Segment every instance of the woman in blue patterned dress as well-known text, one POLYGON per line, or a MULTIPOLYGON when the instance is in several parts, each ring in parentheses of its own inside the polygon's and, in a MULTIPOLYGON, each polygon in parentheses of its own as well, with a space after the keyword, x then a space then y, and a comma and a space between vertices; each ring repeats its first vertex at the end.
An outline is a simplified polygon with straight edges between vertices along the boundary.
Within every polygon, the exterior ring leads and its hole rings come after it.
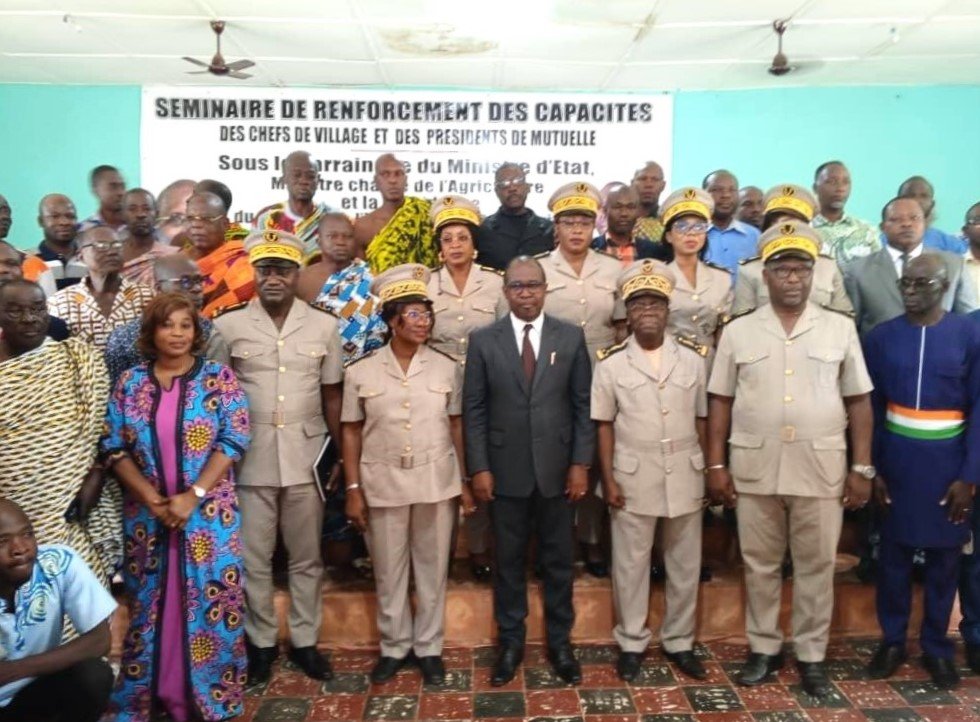
POLYGON ((242 456, 250 440, 247 400, 232 371, 227 366, 197 356, 202 346, 201 324, 192 300, 180 293, 158 295, 145 310, 139 348, 150 361, 123 372, 110 398, 102 451, 124 488, 125 585, 130 598, 130 627, 125 639, 121 669, 110 707, 116 721, 148 722, 158 711, 166 711, 174 720, 224 720, 241 714, 245 669, 240 521, 231 465, 242 456))

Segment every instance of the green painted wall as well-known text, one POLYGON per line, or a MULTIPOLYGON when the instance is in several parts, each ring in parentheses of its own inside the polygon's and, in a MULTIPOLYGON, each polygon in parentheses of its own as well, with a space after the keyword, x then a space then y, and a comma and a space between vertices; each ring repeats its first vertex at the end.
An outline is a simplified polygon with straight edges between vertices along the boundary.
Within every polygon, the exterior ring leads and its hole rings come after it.
MULTIPOLYGON (((980 115, 980 86, 864 87, 678 93, 675 97, 673 185, 698 184, 705 173, 720 166, 733 170, 743 184, 766 186, 788 181, 809 185, 814 167, 830 158, 842 158, 851 168, 855 187, 848 210, 874 222, 882 204, 894 194, 900 181, 911 174, 924 174, 936 184, 940 228, 957 233, 966 209, 980 198, 980 144, 977 140, 977 120, 980 115)), ((139 182, 139 88, 135 86, 78 86, 0 85, 0 191, 13 205, 15 222, 9 239, 26 248, 38 242, 35 217, 38 199, 47 192, 63 192, 74 198, 82 217, 95 210, 86 173, 101 162, 119 166, 131 186, 139 182)), ((646 160, 642 149, 637 149, 637 160, 646 160)))

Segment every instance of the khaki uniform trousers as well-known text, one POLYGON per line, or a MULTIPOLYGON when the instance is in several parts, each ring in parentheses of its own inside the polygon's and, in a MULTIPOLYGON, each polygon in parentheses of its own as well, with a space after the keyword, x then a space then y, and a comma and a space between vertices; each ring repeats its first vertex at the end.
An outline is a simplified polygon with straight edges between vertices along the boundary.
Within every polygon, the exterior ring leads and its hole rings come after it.
POLYGON ((451 540, 458 510, 458 500, 453 498, 437 502, 388 507, 371 507, 369 511, 367 540, 372 559, 377 592, 377 622, 381 639, 381 655, 401 659, 413 650, 418 657, 441 655, 444 635, 444 621, 448 567, 451 551, 451 540), (410 566, 416 594, 416 614, 413 622, 409 590, 410 566))
POLYGON ((760 495, 739 493, 737 515, 739 536, 745 568, 747 598, 746 627, 751 652, 774 655, 781 651, 783 638, 779 625, 782 584, 781 567, 788 542, 794 567, 792 613, 792 635, 797 659, 804 662, 824 661, 834 603, 834 577, 836 553, 842 525, 843 513, 840 499, 779 495, 760 495))
POLYGON ((661 527, 666 575, 666 608, 661 630, 662 649, 671 653, 689 650, 693 648, 701 560, 703 510, 672 518, 634 514, 626 510, 611 510, 612 564, 612 584, 617 623, 613 631, 615 640, 623 651, 641 653, 648 647, 652 636, 647 624, 649 612, 651 554, 657 527, 661 527))
POLYGON ((324 507, 313 483, 283 487, 241 485, 237 489, 242 520, 244 578, 247 607, 245 619, 245 629, 248 639, 257 647, 271 647, 277 644, 278 626, 273 601, 272 560, 277 538, 277 530, 281 532, 288 555, 288 578, 290 597, 288 624, 291 645, 298 648, 316 645, 322 620, 322 582, 323 570, 320 544, 324 507))

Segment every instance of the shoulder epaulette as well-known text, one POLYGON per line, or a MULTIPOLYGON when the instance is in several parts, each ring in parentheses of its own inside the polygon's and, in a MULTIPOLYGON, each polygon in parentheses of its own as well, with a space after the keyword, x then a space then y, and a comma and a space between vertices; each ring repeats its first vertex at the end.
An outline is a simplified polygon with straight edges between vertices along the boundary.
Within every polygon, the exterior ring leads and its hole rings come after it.
POLYGON ((848 318, 853 320, 855 318, 855 314, 853 310, 850 311, 842 309, 836 308, 826 305, 822 304, 818 306, 823 310, 824 310, 840 314, 848 318))
POLYGON ((744 265, 750 262, 762 259, 760 255, 756 255, 745 258, 741 259, 739 262, 740 265, 744 265))
POLYGON ((448 353, 431 345, 432 344, 426 344, 428 349, 432 351, 445 357, 450 360, 455 364, 459 364, 459 360, 454 357, 448 353))
POLYGON ((682 335, 678 335, 674 337, 678 344, 687 348, 693 351, 702 357, 707 357, 709 350, 708 346, 692 340, 682 335))
POLYGON ((616 353, 625 349, 627 345, 627 341, 623 341, 608 347, 599 349, 596 353, 597 359, 601 362, 616 353))
POLYGON ((552 251, 545 251, 534 255, 533 258, 538 259, 549 257, 552 253, 552 251))
POLYGON ((750 314, 757 310, 757 307, 752 307, 754 308, 747 309, 731 314, 723 323, 727 325, 736 319, 750 314))
POLYGON ((239 310, 244 308, 248 305, 249 301, 244 301, 237 303, 222 307, 217 310, 212 318, 217 318, 230 312, 239 310))
POLYGON ((613 254, 606 251, 607 250, 601 249, 591 248, 591 250, 600 255, 610 258, 618 263, 619 261, 618 257, 613 254))
POLYGON ((346 369, 354 365, 359 362, 371 357, 377 353, 378 349, 375 349, 355 359, 345 362, 342 368, 346 369))
POLYGON ((724 266, 708 261, 702 261, 706 266, 722 271, 732 276, 732 270, 724 266))
POLYGON ((431 274, 432 273, 437 273, 443 268, 445 264, 441 263, 440 263, 435 266, 429 268, 431 274))
POLYGON ((501 276, 505 275, 504 271, 493 267, 480 265, 478 267, 482 270, 486 272, 492 273, 501 276))

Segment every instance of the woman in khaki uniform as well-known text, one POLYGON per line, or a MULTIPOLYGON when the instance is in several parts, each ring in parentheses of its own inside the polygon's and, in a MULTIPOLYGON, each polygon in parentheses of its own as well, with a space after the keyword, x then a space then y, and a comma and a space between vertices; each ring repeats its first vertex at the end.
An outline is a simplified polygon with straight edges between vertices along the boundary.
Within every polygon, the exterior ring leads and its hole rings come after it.
MULTIPOLYGON (((801 186, 790 184, 783 184, 769 189, 764 198, 764 216, 762 230, 765 231, 774 226, 788 222, 802 222, 810 224, 817 210, 817 200, 809 191, 801 186)), ((837 263, 831 256, 821 252, 814 265, 810 298, 810 302, 829 309, 853 315, 853 307, 845 289, 842 274, 837 263)), ((769 303, 768 289, 762 278, 763 261, 757 254, 740 262, 732 313, 739 314, 769 303)))
POLYGON ((707 232, 713 209, 713 199, 708 193, 700 189, 690 187, 677 190, 668 197, 662 207, 663 241, 671 250, 671 258, 668 265, 675 275, 677 282, 671 299, 668 330, 672 334, 698 344, 700 354, 708 359, 712 356, 718 330, 730 314, 733 296, 731 275, 728 270, 703 261, 707 245, 707 232))
MULTIPOLYGON (((476 256, 475 235, 482 218, 475 204, 461 196, 446 196, 433 203, 430 216, 442 265, 433 271, 428 283, 428 292, 433 304, 434 322, 429 344, 464 364, 470 331, 491 323, 510 312, 503 294, 503 274, 495 269, 480 266, 475 263, 476 256)), ((491 579, 492 569, 488 543, 489 517, 486 504, 479 504, 476 512, 466 520, 465 529, 472 573, 477 580, 486 582, 491 579)))
MULTIPOLYGON (((547 290, 544 312, 559 319, 582 327, 592 366, 596 363, 598 351, 626 338, 626 312, 616 283, 623 266, 617 258, 590 248, 595 232, 595 220, 600 204, 600 194, 591 184, 574 181, 559 188, 549 200, 549 209, 554 215, 556 250, 537 256, 546 274, 547 290)), ((577 539, 584 546, 586 568, 592 576, 605 577, 610 573, 600 544, 606 511, 600 497, 589 494, 579 505, 577 511, 577 539)))
POLYGON ((428 269, 418 264, 403 264, 376 276, 371 291, 382 300, 382 317, 389 329, 390 341, 380 349, 347 366, 341 422, 348 516, 354 525, 366 533, 375 571, 381 656, 370 675, 376 684, 390 679, 406 663, 413 650, 427 684, 441 684, 446 676, 441 658, 443 636, 446 585, 452 535, 460 496, 466 514, 473 512, 472 498, 462 482, 463 456, 461 409, 462 367, 451 358, 426 345, 432 326, 432 303, 427 296, 428 269), (413 620, 409 591, 410 569, 417 597, 416 613, 413 620))

